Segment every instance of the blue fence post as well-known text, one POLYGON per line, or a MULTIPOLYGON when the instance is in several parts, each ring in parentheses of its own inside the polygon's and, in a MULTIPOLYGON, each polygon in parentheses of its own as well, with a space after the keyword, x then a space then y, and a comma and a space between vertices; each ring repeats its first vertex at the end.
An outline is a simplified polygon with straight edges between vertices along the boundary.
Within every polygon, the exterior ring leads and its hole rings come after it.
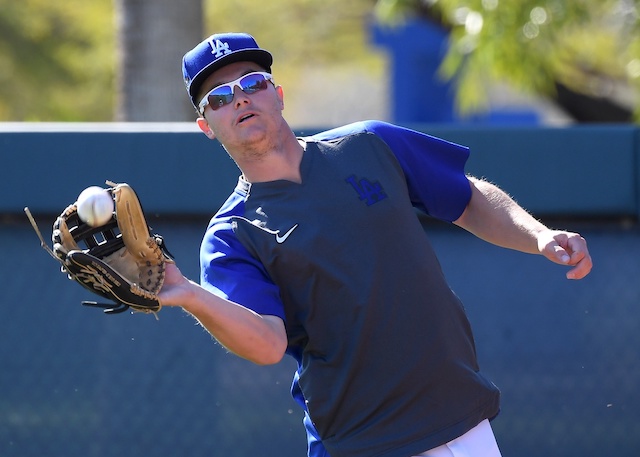
POLYGON ((391 90, 393 95, 391 101, 393 121, 400 123, 417 123, 450 122, 455 120, 453 105, 454 94, 451 83, 443 80, 438 74, 438 69, 447 50, 447 33, 443 28, 421 21, 410 21, 400 26, 385 26, 377 24, 372 25, 372 39, 375 44, 388 48, 392 64, 391 72, 392 78, 391 90))

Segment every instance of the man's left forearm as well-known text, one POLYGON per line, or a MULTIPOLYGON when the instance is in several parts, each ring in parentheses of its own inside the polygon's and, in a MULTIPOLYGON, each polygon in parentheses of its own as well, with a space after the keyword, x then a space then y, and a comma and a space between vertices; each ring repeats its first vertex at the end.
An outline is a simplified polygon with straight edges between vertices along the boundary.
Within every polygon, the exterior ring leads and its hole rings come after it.
POLYGON ((464 212, 454 223, 480 238, 486 241, 499 246, 533 254, 539 254, 538 241, 538 236, 542 231, 549 230, 546 226, 536 219, 513 200, 510 196, 493 184, 470 176, 469 181, 472 192, 471 198, 464 212))

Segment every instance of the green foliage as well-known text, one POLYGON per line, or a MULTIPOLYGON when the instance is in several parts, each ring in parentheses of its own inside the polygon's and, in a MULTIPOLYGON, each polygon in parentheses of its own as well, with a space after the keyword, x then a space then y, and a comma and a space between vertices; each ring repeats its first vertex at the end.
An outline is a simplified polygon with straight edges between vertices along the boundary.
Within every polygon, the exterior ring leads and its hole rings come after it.
POLYGON ((46 0, 0 0, 0 120, 23 121, 107 121, 112 119, 114 92, 114 39, 112 2, 108 0, 66 0, 62 2, 53 2, 46 0))
MULTIPOLYGON (((375 11, 382 21, 395 22, 400 18, 423 13, 426 7, 438 13, 431 16, 441 17, 444 26, 450 29, 450 47, 441 68, 443 77, 455 80, 457 87, 457 106, 464 114, 487 108, 487 90, 489 83, 506 82, 523 92, 552 95, 558 82, 579 92, 597 96, 608 96, 616 84, 640 90, 640 0, 378 0, 375 11)), ((640 121, 640 106, 636 112, 640 121)))

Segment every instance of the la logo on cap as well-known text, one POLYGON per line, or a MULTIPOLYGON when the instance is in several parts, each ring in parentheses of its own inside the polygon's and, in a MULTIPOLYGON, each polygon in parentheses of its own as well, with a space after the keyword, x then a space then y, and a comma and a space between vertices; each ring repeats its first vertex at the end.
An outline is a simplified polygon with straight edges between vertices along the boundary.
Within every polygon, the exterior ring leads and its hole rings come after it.
POLYGON ((230 54, 232 52, 229 47, 229 44, 218 39, 214 40, 210 39, 208 42, 212 49, 211 53, 214 54, 216 58, 219 58, 226 54, 230 54))

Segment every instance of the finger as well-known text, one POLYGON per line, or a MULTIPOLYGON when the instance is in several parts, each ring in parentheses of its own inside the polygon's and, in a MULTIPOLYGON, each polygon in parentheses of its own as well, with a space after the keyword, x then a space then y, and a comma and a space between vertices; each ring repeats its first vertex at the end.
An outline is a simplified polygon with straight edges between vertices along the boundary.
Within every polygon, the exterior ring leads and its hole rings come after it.
POLYGON ((558 262, 564 264, 568 264, 571 260, 571 256, 563 247, 558 244, 552 245, 553 255, 558 262))
POLYGON ((577 235, 567 239, 566 243, 567 245, 567 250, 572 253, 572 258, 575 255, 580 255, 581 257, 588 252, 586 241, 583 237, 577 235))
POLYGON ((570 253, 557 242, 553 240, 546 245, 542 251, 542 253, 546 258, 555 263, 563 264, 564 265, 569 264, 571 257, 570 253))
POLYGON ((567 279, 581 279, 589 274, 593 266, 591 257, 585 252, 580 253, 582 257, 575 265, 575 267, 568 271, 566 275, 567 279))

